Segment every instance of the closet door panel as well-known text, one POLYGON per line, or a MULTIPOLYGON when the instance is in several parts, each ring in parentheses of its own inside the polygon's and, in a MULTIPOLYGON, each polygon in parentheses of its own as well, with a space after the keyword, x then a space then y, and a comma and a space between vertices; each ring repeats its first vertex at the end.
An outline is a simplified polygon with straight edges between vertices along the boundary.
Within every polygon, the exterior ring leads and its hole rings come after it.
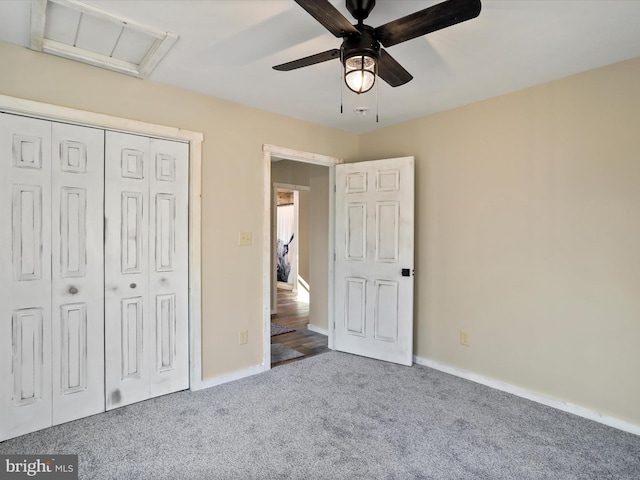
POLYGON ((54 220, 52 240, 52 313, 53 423, 58 424, 104 411, 104 260, 103 256, 104 168, 104 130, 57 123, 52 124, 52 216, 54 220))
POLYGON ((51 410, 51 219, 51 157, 51 122, 0 113, 0 216, 6 224, 0 231, 0 335, 0 441, 9 438, 50 426, 52 421, 51 410))
POLYGON ((65 124, 0 113, 0 215, 7 227, 0 230, 0 332, 0 442, 5 439, 189 387, 188 322, 188 144, 65 124))
POLYGON ((156 139, 150 139, 150 157, 152 172, 150 179, 150 290, 152 294, 150 304, 155 353, 152 365, 150 390, 152 397, 188 388, 188 252, 188 144, 156 139))
POLYGON ((149 358, 154 353, 152 332, 148 326, 153 322, 149 299, 149 251, 149 177, 152 173, 149 160, 149 138, 114 132, 106 132, 105 162, 105 344, 106 406, 107 410, 149 398, 150 369, 149 358))

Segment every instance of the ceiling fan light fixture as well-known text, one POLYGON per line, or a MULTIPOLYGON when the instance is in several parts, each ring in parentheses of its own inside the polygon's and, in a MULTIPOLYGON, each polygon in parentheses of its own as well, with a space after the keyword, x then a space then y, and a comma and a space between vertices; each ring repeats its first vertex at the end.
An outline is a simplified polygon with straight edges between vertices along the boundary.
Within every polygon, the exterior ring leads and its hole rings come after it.
POLYGON ((352 91, 358 94, 364 93, 370 90, 374 86, 376 78, 376 72, 377 60, 372 56, 363 54, 359 54, 345 59, 344 64, 344 77, 347 87, 352 91))
POLYGON ((337 38, 344 38, 339 50, 335 48, 330 50, 274 66, 275 71, 288 71, 313 65, 340 57, 343 77, 348 89, 357 94, 364 93, 372 89, 378 77, 392 87, 398 87, 412 80, 413 76, 407 71, 389 54, 381 47, 388 47, 414 39, 477 17, 481 10, 481 0, 446 0, 374 28, 363 23, 375 6, 376 0, 346 0, 346 8, 357 21, 354 25, 333 5, 337 0, 296 0, 294 1, 337 38))

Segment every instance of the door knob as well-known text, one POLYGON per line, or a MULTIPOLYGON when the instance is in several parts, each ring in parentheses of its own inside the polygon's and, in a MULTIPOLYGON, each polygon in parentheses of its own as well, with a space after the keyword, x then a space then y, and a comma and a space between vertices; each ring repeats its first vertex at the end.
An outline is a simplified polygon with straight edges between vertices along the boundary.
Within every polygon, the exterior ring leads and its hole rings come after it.
POLYGON ((134 289, 134 287, 135 289, 137 285, 135 283, 131 283, 130 286, 130 288, 134 289))
POLYGON ((411 276, 413 273, 415 276, 415 271, 410 270, 412 269, 403 268, 401 272, 402 276, 407 277, 411 276))
POLYGON ((76 287, 72 286, 73 287, 70 287, 68 291, 69 291, 69 293, 74 295, 78 293, 78 289, 76 287))

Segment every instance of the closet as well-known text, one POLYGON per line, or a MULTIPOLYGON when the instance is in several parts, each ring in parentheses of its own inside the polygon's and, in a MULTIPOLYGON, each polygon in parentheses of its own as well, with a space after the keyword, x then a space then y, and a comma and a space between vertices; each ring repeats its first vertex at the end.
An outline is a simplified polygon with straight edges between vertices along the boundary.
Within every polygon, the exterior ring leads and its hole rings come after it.
POLYGON ((0 218, 6 227, 0 230, 0 441, 5 439, 188 387, 188 144, 15 115, 0 113, 0 218))

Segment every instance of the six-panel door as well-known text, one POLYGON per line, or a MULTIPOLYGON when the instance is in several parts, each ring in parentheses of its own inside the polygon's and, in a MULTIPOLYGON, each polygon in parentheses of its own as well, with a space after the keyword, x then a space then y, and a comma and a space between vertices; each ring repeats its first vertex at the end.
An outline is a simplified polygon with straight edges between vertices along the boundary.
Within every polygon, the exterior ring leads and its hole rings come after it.
POLYGON ((338 350, 407 365, 412 365, 413 318, 414 176, 414 157, 401 158, 345 164, 336 166, 335 275, 334 348, 338 350))

